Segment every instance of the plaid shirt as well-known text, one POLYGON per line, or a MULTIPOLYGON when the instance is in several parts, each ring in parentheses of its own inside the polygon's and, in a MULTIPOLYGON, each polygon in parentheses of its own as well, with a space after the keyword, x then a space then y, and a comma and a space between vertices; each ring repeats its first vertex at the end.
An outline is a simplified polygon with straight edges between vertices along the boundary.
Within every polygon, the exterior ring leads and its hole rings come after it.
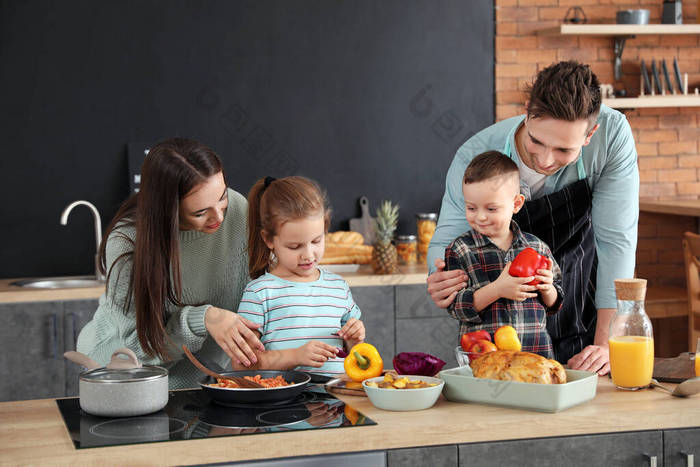
POLYGON ((554 358, 552 343, 546 329, 546 315, 559 311, 563 302, 562 279, 561 270, 554 259, 548 246, 534 235, 522 232, 514 220, 510 227, 513 234, 513 242, 506 252, 491 242, 489 238, 473 230, 467 232, 453 241, 445 251, 446 270, 462 269, 468 274, 467 287, 460 291, 448 309, 451 316, 460 321, 460 335, 464 333, 484 329, 492 333, 502 325, 510 325, 515 328, 522 344, 522 350, 539 354, 548 358, 554 358), (532 248, 552 261, 553 284, 559 294, 552 308, 547 309, 540 296, 520 302, 504 298, 500 298, 478 313, 473 307, 474 292, 497 279, 507 262, 511 261, 526 247, 532 248))

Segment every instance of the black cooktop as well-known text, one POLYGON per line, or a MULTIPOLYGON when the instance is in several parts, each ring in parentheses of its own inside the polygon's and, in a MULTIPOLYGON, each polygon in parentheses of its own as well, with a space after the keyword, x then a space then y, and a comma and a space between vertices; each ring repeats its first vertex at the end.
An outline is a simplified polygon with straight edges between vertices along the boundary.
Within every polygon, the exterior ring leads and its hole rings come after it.
POLYGON ((155 413, 138 417, 105 418, 89 415, 80 409, 78 398, 67 398, 56 401, 70 435, 77 449, 96 447, 214 437, 303 430, 349 427, 377 424, 373 421, 327 392, 321 385, 311 385, 294 400, 275 403, 249 405, 241 404, 224 406, 213 402, 202 389, 170 391, 168 403, 164 409, 155 413))

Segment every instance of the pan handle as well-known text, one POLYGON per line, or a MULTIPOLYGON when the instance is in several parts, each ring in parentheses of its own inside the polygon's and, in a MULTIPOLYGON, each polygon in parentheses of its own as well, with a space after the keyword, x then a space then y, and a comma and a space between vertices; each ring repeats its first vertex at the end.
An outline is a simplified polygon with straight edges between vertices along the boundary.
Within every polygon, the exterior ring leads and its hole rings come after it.
POLYGON ((95 361, 86 355, 79 352, 73 351, 67 351, 62 355, 68 360, 90 370, 100 368, 100 365, 95 361))
POLYGON ((107 365, 107 369, 128 369, 141 368, 142 366, 138 359, 136 355, 133 351, 129 349, 124 347, 116 350, 112 355, 110 361, 107 365), (126 356, 126 359, 120 357, 120 355, 126 356))

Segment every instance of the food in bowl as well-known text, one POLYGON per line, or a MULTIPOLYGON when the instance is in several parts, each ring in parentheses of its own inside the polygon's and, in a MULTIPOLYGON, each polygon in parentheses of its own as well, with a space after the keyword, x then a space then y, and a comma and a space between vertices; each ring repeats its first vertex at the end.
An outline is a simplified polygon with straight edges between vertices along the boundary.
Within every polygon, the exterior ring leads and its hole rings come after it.
POLYGON ((471 360, 470 364, 474 377, 501 380, 506 380, 530 383, 549 384, 562 384, 567 382, 566 371, 560 363, 533 353, 507 350, 499 350, 480 355, 471 360))
MULTIPOLYGON (((244 376, 245 379, 255 382, 266 388, 281 387, 291 385, 280 375, 269 378, 262 378, 262 376, 258 374, 253 377, 249 376, 244 376)), ((221 378, 217 378, 217 382, 208 385, 214 387, 233 388, 241 388, 235 381, 221 378)))
POLYGON ((397 411, 411 411, 427 409, 433 406, 439 397, 444 386, 444 381, 439 378, 416 375, 401 375, 398 379, 405 378, 410 381, 415 381, 419 380, 427 384, 426 387, 411 389, 413 388, 385 388, 379 387, 379 383, 384 382, 384 377, 379 377, 368 379, 363 382, 363 387, 371 403, 379 409, 397 411))
POLYGON ((376 387, 386 389, 419 389, 435 386, 439 383, 429 383, 418 379, 412 380, 405 376, 394 378, 391 373, 387 373, 382 381, 379 382, 371 381, 367 383, 367 387, 376 387))

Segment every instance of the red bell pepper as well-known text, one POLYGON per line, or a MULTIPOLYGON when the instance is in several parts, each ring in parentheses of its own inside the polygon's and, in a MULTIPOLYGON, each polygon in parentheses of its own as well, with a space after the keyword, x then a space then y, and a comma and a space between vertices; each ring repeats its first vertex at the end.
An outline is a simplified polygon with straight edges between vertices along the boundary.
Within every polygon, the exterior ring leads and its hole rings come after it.
MULTIPOLYGON (((550 269, 550 263, 547 257, 539 254, 535 249, 527 247, 517 255, 512 262, 509 269, 509 275, 517 277, 527 277, 536 275, 538 269, 550 269)), ((534 279, 527 284, 530 285, 535 285, 540 283, 538 279, 534 279)))
POLYGON ((461 336, 460 343, 461 346, 464 351, 469 351, 469 349, 476 341, 481 340, 486 340, 491 341, 491 337, 488 331, 484 330, 474 331, 475 332, 466 333, 461 336))

